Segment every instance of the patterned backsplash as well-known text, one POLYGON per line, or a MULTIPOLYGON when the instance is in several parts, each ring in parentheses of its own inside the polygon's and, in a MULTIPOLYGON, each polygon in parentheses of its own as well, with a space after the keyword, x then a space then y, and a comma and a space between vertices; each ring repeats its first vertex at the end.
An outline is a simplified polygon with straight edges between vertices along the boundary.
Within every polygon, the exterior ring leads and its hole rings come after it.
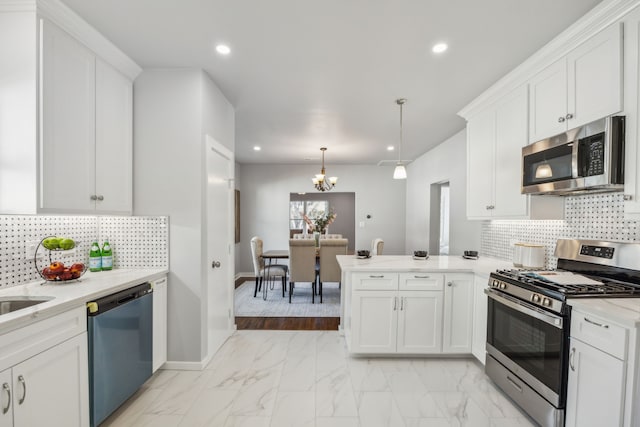
MULTIPOLYGON (((58 260, 68 264, 81 261, 87 265, 91 243, 97 239, 101 244, 107 236, 113 250, 114 268, 167 268, 169 263, 168 236, 169 217, 63 216, 40 216, 0 215, 0 288, 23 284, 41 279, 34 265, 34 257, 27 254, 45 237, 53 235, 75 239, 77 246, 74 250, 52 253, 52 260, 58 260)), ((40 270, 49 264, 49 252, 40 246, 36 262, 40 270)))
POLYGON ((511 261, 513 254, 513 243, 522 242, 540 244, 545 246, 546 268, 555 268, 558 260, 553 256, 556 240, 560 238, 570 238, 634 242, 640 242, 640 221, 624 220, 624 202, 622 193, 609 193, 590 195, 565 197, 565 220, 546 220, 542 221, 526 220, 496 220, 483 222, 481 234, 481 254, 511 261))

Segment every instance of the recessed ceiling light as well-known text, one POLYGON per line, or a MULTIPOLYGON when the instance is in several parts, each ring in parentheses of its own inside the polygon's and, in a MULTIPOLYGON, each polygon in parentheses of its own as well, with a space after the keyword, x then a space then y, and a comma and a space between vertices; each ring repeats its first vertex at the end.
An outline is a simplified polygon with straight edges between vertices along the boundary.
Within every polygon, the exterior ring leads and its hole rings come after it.
POLYGON ((261 147, 259 146, 255 146, 253 147, 254 151, 260 151, 261 149, 261 147))
POLYGON ((228 45, 220 44, 216 46, 216 51, 221 54, 223 55, 227 55, 229 54, 231 50, 228 45))
POLYGON ((395 147, 391 145, 387 147, 387 150, 390 151, 394 151, 395 147))
POLYGON ((447 50, 448 46, 446 43, 438 43, 433 46, 432 51, 435 53, 441 53, 447 50))

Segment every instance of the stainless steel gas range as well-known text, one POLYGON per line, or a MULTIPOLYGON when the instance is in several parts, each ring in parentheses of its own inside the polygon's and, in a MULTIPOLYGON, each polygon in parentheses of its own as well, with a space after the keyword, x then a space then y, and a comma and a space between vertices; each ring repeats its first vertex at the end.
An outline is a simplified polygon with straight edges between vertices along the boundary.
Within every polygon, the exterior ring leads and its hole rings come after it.
POLYGON ((490 274, 489 287, 486 291, 488 298, 487 346, 486 373, 495 383, 540 425, 559 427, 564 425, 569 357, 569 344, 571 307, 566 301, 572 298, 623 297, 640 297, 640 244, 582 240, 561 239, 557 242, 555 254, 558 259, 558 270, 548 271, 501 270, 490 274))

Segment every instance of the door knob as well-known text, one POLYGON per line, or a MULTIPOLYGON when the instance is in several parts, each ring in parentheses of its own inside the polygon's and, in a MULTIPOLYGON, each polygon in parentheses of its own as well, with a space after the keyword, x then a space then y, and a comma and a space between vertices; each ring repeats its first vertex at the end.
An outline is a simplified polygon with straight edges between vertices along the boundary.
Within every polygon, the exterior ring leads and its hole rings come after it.
POLYGON ((212 268, 220 268, 221 264, 219 261, 215 261, 215 259, 212 263, 212 268))
POLYGON ((559 123, 561 123, 565 122, 566 118, 565 120, 565 117, 559 117, 558 120, 559 123))

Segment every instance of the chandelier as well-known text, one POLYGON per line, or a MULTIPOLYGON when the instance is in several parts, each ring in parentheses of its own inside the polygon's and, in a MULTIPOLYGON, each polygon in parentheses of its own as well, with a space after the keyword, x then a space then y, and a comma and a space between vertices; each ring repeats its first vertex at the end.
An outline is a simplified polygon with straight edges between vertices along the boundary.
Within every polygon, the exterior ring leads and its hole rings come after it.
POLYGON ((393 176, 394 179, 406 179, 407 175, 404 163, 401 159, 403 130, 402 110, 403 104, 407 101, 404 98, 396 99, 396 103, 400 106, 400 134, 398 154, 398 161, 395 168, 393 176))
POLYGON ((329 177, 328 180, 325 177, 324 154, 327 149, 326 147, 321 147, 320 149, 322 152, 322 166, 320 174, 316 174, 312 179, 315 189, 322 192, 329 191, 334 188, 334 187, 337 182, 338 178, 334 176, 335 177, 329 177))

